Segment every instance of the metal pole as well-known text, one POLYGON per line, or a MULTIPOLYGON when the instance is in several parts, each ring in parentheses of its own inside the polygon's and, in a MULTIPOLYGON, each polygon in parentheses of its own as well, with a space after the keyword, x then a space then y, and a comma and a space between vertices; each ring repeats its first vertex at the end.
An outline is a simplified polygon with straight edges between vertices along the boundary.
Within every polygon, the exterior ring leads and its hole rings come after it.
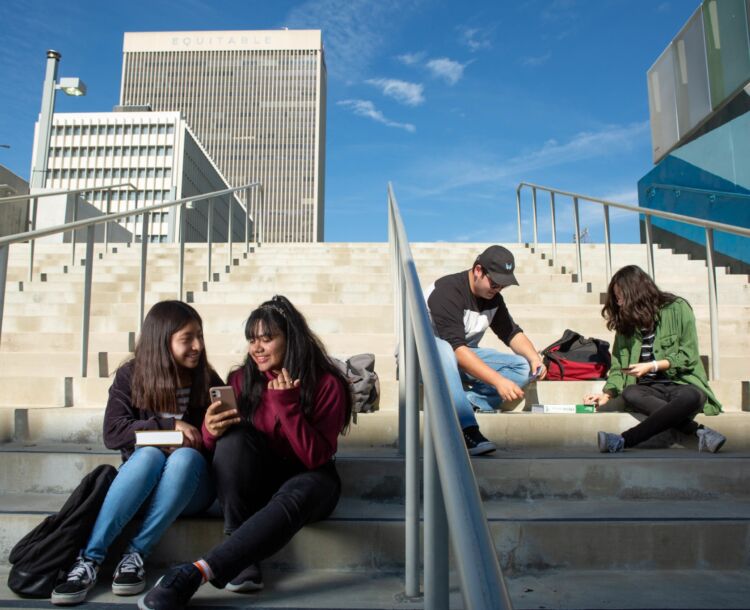
MULTIPOLYGON (((28 279, 30 281, 34 280, 33 279, 33 274, 35 250, 35 240, 31 238, 30 243, 29 274, 28 279)), ((32 231, 36 230, 36 226, 38 209, 38 197, 34 197, 32 205, 31 224, 30 230, 32 231)))
POLYGON ((92 281, 94 256, 93 255, 95 231, 95 225, 89 225, 86 230, 86 244, 84 286, 83 306, 82 321, 82 329, 81 376, 87 377, 88 354, 90 321, 91 301, 92 281))
POLYGON ((249 233, 250 205, 251 189, 247 188, 245 192, 245 244, 246 248, 245 252, 249 254, 249 233))
POLYGON ((229 195, 228 210, 227 232, 228 250, 228 267, 231 271, 232 261, 232 243, 233 237, 232 233, 233 225, 233 203, 234 195, 229 195))
MULTIPOLYGON (((77 239, 76 230, 73 230, 71 237, 72 248, 71 253, 71 268, 75 267, 76 259, 76 247, 77 239)), ((73 200, 73 222, 77 221, 77 214, 78 200, 76 195, 73 200)), ((65 196, 69 198, 69 195, 65 196)))
MULTIPOLYGON (((108 247, 110 231, 110 222, 106 222, 104 228, 104 251, 106 255, 108 247)), ((112 191, 110 188, 107 192, 106 207, 106 215, 109 215, 111 212, 111 207, 112 191)))
POLYGON ((405 319, 406 403, 405 439, 406 443, 405 478, 405 596, 412 598, 420 596, 420 507, 419 444, 419 378, 418 357, 411 316, 407 315, 405 319))
POLYGON ((533 224, 533 231, 534 247, 537 248, 538 244, 538 236, 537 213, 537 205, 536 188, 532 188, 532 202, 533 224))
POLYGON ((577 280, 579 283, 583 281, 582 266, 582 258, 580 238, 580 231, 579 212, 578 197, 573 197, 574 209, 574 214, 575 236, 576 249, 577 271, 577 280))
POLYGON ((397 244, 397 266, 399 278, 399 296, 398 300, 399 308, 399 356, 398 363, 399 367, 398 388, 398 420, 399 424, 398 435, 398 455, 404 455, 406 442, 406 400, 408 377, 406 357, 406 319, 408 315, 408 305, 405 297, 406 291, 405 277, 400 260, 400 244, 397 244))
POLYGON ((520 184, 516 191, 517 216, 517 221, 518 243, 522 243, 522 236, 521 213, 521 195, 520 193, 521 189, 520 184))
POLYGON ((186 219, 186 205, 184 202, 180 207, 180 235, 179 240, 180 244, 179 251, 179 277, 178 300, 183 300, 184 276, 184 267, 185 245, 186 219))
POLYGON ((4 308, 7 274, 9 249, 10 245, 0 246, 0 343, 2 338, 2 328, 4 308))
MULTIPOLYGON (((137 221, 138 215, 136 214, 131 215, 133 227, 132 243, 136 243, 137 239, 136 240, 137 234, 137 221)), ((134 210, 137 210, 138 200, 138 192, 139 191, 135 190, 134 203, 134 210)))
POLYGON ((149 238, 149 220, 150 212, 146 212, 142 214, 142 226, 141 255, 140 266, 140 284, 139 288, 140 292, 139 305, 139 330, 141 328, 145 314, 146 272, 147 274, 147 253, 149 238))
POLYGON ((555 193, 552 191, 550 191, 550 200, 551 218, 552 240, 553 253, 552 254, 553 261, 556 263, 557 261, 557 251, 556 228, 555 199, 555 193))
POLYGON ((645 220, 645 227, 647 251, 647 263, 649 276, 655 281, 655 272, 653 248, 652 228, 652 224, 650 215, 646 215, 645 220))
POLYGON ((609 206, 605 205, 603 206, 604 216, 604 232, 606 256, 605 261, 606 283, 609 282, 612 275, 611 252, 610 229, 610 223, 609 206))
POLYGON ((710 328, 711 350, 711 374, 712 380, 718 380, 720 377, 718 314, 717 284, 714 263, 714 248, 713 229, 705 228, 706 246, 706 258, 708 274, 709 292, 710 328))
POLYGON ((213 206, 214 200, 210 199, 208 207, 207 228, 207 281, 211 283, 212 267, 212 243, 213 221, 213 206))
POLYGON ((429 418, 433 417, 432 406, 427 398, 424 413, 424 566, 424 606, 426 610, 449 610, 449 581, 448 558, 449 553, 447 517, 434 448, 434 441, 430 428, 429 418))

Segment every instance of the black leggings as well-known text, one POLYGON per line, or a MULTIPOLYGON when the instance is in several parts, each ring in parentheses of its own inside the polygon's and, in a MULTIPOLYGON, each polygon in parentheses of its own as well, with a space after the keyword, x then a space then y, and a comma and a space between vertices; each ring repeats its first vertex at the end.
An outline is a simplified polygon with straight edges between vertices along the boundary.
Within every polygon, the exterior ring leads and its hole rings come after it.
POLYGON ((212 582, 221 588, 250 564, 265 559, 285 546, 304 525, 326 518, 334 509, 339 499, 341 484, 333 461, 313 470, 307 470, 300 463, 281 459, 269 449, 265 436, 249 424, 243 423, 232 428, 217 441, 213 462, 213 468, 218 498, 224 514, 225 532, 230 536, 204 556, 214 575, 212 582))
POLYGON ((623 392, 623 398, 628 408, 647 415, 646 419, 634 427, 621 433, 625 440, 624 447, 632 447, 670 428, 675 428, 688 435, 694 434, 700 426, 692 419, 701 411, 706 399, 706 394, 694 386, 687 384, 663 383, 645 383, 627 386, 623 392))

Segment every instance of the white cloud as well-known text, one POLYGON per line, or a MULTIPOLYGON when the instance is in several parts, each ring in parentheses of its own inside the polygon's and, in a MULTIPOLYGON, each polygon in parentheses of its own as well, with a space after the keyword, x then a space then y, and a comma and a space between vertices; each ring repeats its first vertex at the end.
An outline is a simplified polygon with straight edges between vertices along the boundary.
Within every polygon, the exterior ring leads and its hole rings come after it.
POLYGON ((425 102, 425 98, 423 94, 423 85, 395 79, 384 79, 369 79, 366 82, 379 88, 383 94, 409 106, 417 106, 425 102))
POLYGON ((539 56, 529 56, 521 58, 521 64, 525 66, 534 67, 540 66, 548 61, 551 57, 551 53, 549 52, 539 56))
POLYGON ((467 64, 462 64, 456 61, 444 57, 431 60, 427 62, 426 66, 430 71, 434 77, 442 79, 450 85, 455 85, 463 76, 464 69, 467 64))
POLYGON ((460 42, 469 48, 473 53, 485 49, 489 49, 493 47, 490 39, 492 33, 491 29, 472 28, 464 26, 460 26, 458 29, 460 42))
POLYGON ((345 107, 350 108, 354 114, 374 120, 387 126, 401 129, 413 133, 417 130, 413 124, 396 122, 386 118, 375 106, 374 103, 368 100, 361 100, 351 99, 337 102, 338 105, 345 107))
POLYGON ((406 65, 411 66, 416 65, 420 63, 424 60, 425 56, 425 52, 418 52, 414 53, 407 53, 400 55, 396 57, 400 62, 406 65))

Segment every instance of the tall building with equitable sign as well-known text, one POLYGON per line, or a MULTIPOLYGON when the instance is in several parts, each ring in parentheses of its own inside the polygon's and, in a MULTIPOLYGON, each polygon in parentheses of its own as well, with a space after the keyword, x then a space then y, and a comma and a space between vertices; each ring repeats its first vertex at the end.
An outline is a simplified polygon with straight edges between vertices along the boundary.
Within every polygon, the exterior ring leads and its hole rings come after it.
POLYGON ((123 105, 150 105, 154 111, 180 111, 230 184, 235 187, 256 180, 263 183, 263 192, 254 191, 249 206, 255 220, 257 241, 278 242, 307 242, 323 240, 326 112, 326 73, 321 34, 319 30, 274 30, 270 31, 226 31, 125 33, 123 69, 120 100, 123 105))

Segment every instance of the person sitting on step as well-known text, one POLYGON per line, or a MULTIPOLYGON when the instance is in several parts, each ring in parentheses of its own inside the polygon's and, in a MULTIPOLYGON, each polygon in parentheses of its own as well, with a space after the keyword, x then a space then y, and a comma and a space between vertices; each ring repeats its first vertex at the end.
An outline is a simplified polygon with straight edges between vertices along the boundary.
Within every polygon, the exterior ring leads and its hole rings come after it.
POLYGON ((203 438, 207 447, 214 447, 213 470, 220 504, 224 514, 224 530, 228 537, 197 561, 174 566, 137 604, 141 610, 167 610, 183 608, 203 583, 210 581, 214 586, 236 592, 256 591, 263 586, 259 562, 282 549, 303 526, 328 517, 338 503, 341 485, 334 462, 338 436, 347 429, 351 418, 351 398, 347 379, 329 359, 321 342, 311 330, 302 314, 284 296, 276 296, 251 312, 245 326, 248 354, 242 367, 231 374, 229 380, 234 390, 243 419, 239 424, 204 425, 203 438))
POLYGON ((481 434, 474 411, 493 412, 505 401, 510 401, 524 397, 523 387, 531 381, 530 371, 534 371, 533 378, 544 379, 547 372, 541 357, 530 340, 513 320, 500 292, 509 285, 519 285, 514 275, 515 264, 513 254, 502 246, 492 245, 479 255, 471 269, 442 277, 436 281, 424 292, 445 377, 455 405, 467 448, 471 455, 481 455, 495 451, 496 445, 481 434), (506 354, 490 348, 479 348, 479 343, 488 327, 500 338, 515 354, 506 354))
POLYGON ((145 317, 133 358, 118 368, 109 395, 104 416, 103 439, 107 448, 121 450, 123 462, 108 491, 86 545, 69 571, 66 580, 56 587, 51 596, 51 603, 58 605, 74 605, 84 601, 88 592, 96 583, 98 572, 110 546, 126 525, 137 515, 142 515, 143 519, 114 572, 111 591, 117 595, 133 595, 142 592, 145 587, 144 559, 172 522, 180 515, 203 513, 216 499, 207 461, 202 452, 201 427, 208 410, 209 418, 221 403, 209 405, 209 386, 224 384, 207 361, 200 315, 191 306, 179 301, 163 301, 154 305, 145 317), (135 432, 144 430, 176 430, 182 432, 183 447, 137 446, 135 432))
POLYGON ((636 445, 670 428, 674 428, 685 434, 697 436, 699 451, 717 452, 727 440, 722 434, 694 421, 694 417, 702 410, 707 416, 721 413, 721 406, 710 388, 700 355, 694 314, 688 302, 682 298, 660 290, 649 276, 637 266, 629 265, 617 271, 610 282, 602 312, 608 328, 616 332, 612 353, 612 365, 602 393, 584 396, 584 401, 603 407, 614 397, 622 395, 626 408, 647 416, 642 422, 620 434, 598 431, 597 441, 600 452, 619 452, 636 445))

